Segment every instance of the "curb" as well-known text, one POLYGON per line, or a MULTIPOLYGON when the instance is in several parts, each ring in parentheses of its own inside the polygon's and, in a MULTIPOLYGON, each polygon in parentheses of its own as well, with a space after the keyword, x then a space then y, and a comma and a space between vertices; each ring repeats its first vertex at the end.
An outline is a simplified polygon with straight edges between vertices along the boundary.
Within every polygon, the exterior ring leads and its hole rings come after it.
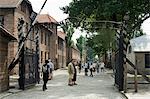
POLYGON ((13 89, 11 89, 5 92, 0 94, 0 99, 3 99, 14 94, 16 94, 24 91, 21 90, 13 89))
POLYGON ((9 92, 5 93, 1 93, 0 95, 0 99, 2 99, 11 95, 13 94, 11 93, 7 93, 9 92))

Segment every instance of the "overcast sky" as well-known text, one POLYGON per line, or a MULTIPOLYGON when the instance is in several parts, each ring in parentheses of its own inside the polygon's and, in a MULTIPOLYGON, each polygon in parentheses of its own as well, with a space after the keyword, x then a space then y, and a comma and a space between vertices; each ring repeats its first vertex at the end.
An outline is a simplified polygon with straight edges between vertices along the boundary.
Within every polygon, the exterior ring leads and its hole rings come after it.
MULTIPOLYGON (((43 14, 48 14, 54 18, 59 22, 65 19, 65 17, 66 19, 68 15, 64 14, 62 10, 60 10, 60 7, 65 7, 63 6, 69 5, 69 3, 73 0, 48 0, 43 10, 42 11, 43 14)), ((39 12, 40 9, 45 0, 28 0, 32 3, 33 9, 34 11, 39 12)), ((81 34, 79 30, 76 30, 76 31, 73 36, 73 40, 74 40, 76 44, 76 41, 75 40, 80 37, 80 33, 81 34)), ((82 33, 82 35, 85 35, 85 33, 82 33)))
MULTIPOLYGON (((48 14, 57 20, 58 22, 63 20, 69 15, 64 14, 63 11, 60 10, 60 7, 65 7, 63 6, 69 5, 69 3, 73 0, 48 0, 42 12, 42 13, 47 14, 48 14)), ((42 5, 45 0, 28 0, 32 3, 33 9, 34 11, 38 12, 40 9, 42 5)), ((142 26, 143 31, 146 33, 150 35, 150 19, 146 21, 145 21, 142 26)), ((81 33, 79 32, 81 31, 76 31, 76 32, 73 36, 73 40, 74 40, 79 37, 81 33)), ((83 35, 85 35, 84 33, 83 35)))

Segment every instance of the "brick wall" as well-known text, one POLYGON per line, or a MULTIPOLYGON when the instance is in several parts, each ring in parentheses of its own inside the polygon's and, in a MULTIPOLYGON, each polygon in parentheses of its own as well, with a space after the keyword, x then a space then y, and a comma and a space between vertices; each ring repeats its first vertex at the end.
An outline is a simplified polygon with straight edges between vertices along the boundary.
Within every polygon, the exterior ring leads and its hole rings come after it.
POLYGON ((57 30, 56 32, 57 29, 56 28, 51 30, 53 30, 53 32, 50 39, 50 46, 51 44, 50 51, 50 57, 53 63, 54 63, 55 69, 56 69, 60 68, 58 66, 58 41, 57 30))
MULTIPOLYGON (((8 43, 7 38, 4 37, 0 35, 0 92, 7 90, 9 86, 8 73, 7 66, 7 62, 8 48, 8 43)), ((1 35, 1 31, 0 33, 1 35)))
MULTIPOLYGON (((7 9, 0 9, 0 15, 3 16, 4 16, 4 26, 8 31, 14 35, 14 9, 9 9, 5 8, 7 9)), ((8 65, 10 63, 14 56, 16 48, 15 50, 15 48, 16 42, 9 42, 8 47, 9 51, 8 49, 8 65)))
MULTIPOLYGON (((26 13, 25 14, 22 10, 21 12, 21 6, 20 4, 18 8, 13 10, 14 11, 9 14, 14 16, 11 16, 10 20, 14 22, 11 22, 14 24, 9 24, 9 23, 7 24, 11 26, 8 26, 8 30, 10 28, 12 28, 12 31, 9 32, 12 32, 14 36, 18 39, 18 29, 17 28, 18 24, 18 20, 19 18, 23 18, 23 19, 25 22, 23 29, 24 28, 25 35, 27 33, 26 28, 28 24, 28 29, 29 27, 29 26, 31 23, 29 16, 30 16, 29 10, 27 6, 27 8, 24 9, 26 9, 26 13), (25 23, 29 23, 27 24, 25 23)), ((9 52, 8 57, 8 61, 9 59, 8 63, 10 63, 14 57, 18 49, 18 42, 11 42, 10 41, 9 46, 8 50, 9 48, 8 54, 9 52)), ((19 65, 16 65, 14 69, 12 70, 11 74, 19 74, 19 65)), ((24 1, 23 3, 25 3, 24 1)))
MULTIPOLYGON (((59 42, 61 43, 58 43, 59 48, 58 49, 58 66, 59 68, 63 68, 66 67, 66 45, 64 40, 60 40, 59 42)), ((60 38, 59 37, 59 39, 60 39, 60 38)))
POLYGON ((74 48, 72 48, 72 59, 75 59, 79 61, 80 59, 80 54, 79 50, 78 50, 74 48))
POLYGON ((72 47, 70 48, 67 47, 66 50, 66 55, 67 59, 66 57, 67 61, 67 65, 72 59, 78 60, 76 61, 80 61, 80 53, 78 49, 72 47))
POLYGON ((39 23, 39 31, 40 41, 39 39, 40 45, 39 44, 40 50, 40 61, 41 65, 45 63, 45 60, 48 60, 50 57, 50 51, 51 45, 49 41, 50 41, 51 35, 52 33, 48 30, 45 28, 41 26, 40 25, 39 23))

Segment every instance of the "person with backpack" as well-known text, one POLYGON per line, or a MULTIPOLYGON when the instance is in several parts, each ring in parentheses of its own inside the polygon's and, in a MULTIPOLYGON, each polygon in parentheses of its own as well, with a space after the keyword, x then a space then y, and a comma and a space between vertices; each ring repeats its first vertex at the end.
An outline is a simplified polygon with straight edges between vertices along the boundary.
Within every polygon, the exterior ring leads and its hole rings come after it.
POLYGON ((47 88, 46 84, 47 84, 49 77, 50 69, 48 63, 50 62, 47 60, 45 60, 45 64, 42 66, 43 78, 43 83, 44 81, 43 86, 43 90, 44 92, 47 88))
POLYGON ((89 65, 90 70, 89 68, 90 72, 90 76, 93 77, 93 71, 94 67, 92 62, 90 66, 89 65))
POLYGON ((51 59, 47 60, 50 62, 48 64, 50 69, 49 78, 50 80, 53 79, 53 76, 54 64, 53 64, 51 59))

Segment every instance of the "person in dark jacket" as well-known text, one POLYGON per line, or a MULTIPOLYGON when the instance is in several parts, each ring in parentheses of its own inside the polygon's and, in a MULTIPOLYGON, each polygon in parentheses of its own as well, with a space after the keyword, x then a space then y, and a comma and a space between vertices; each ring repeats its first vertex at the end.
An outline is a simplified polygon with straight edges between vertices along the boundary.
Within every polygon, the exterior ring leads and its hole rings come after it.
POLYGON ((47 84, 49 77, 50 69, 49 68, 49 64, 48 66, 49 61, 47 60, 45 60, 45 64, 42 66, 43 78, 43 82, 44 82, 43 86, 43 90, 44 92, 47 88, 46 84, 47 84))
POLYGON ((79 73, 81 73, 81 68, 82 68, 81 64, 81 60, 78 65, 79 67, 79 73))

